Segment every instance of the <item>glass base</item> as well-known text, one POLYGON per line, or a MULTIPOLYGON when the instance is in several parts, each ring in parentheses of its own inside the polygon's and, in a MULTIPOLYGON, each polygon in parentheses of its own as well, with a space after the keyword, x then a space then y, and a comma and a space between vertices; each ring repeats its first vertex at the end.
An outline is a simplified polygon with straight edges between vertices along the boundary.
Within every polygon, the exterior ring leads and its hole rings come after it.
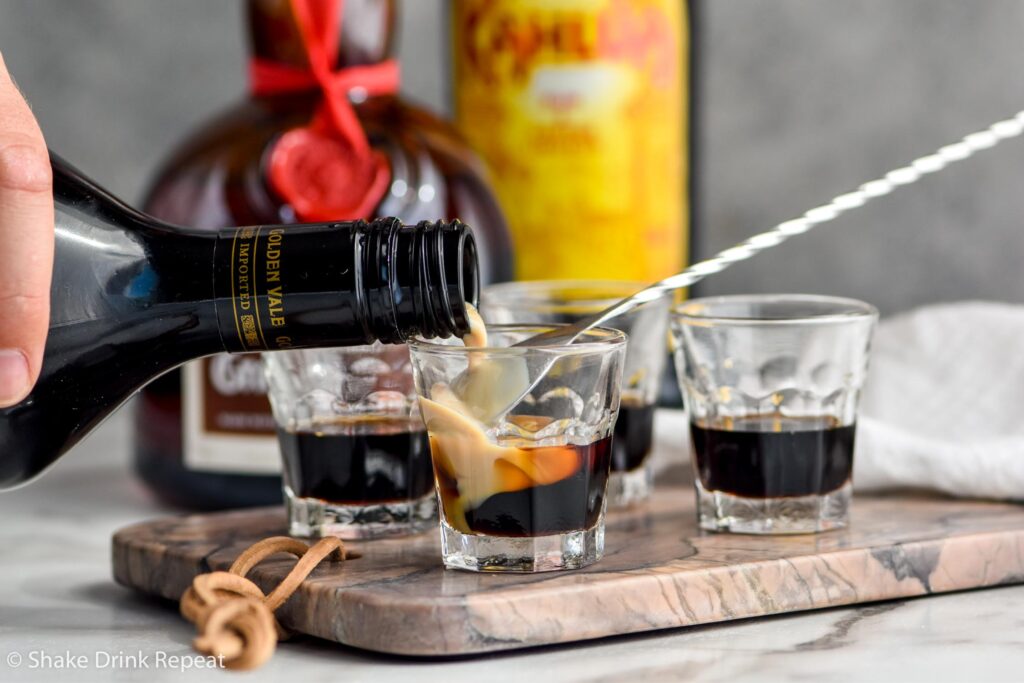
POLYGON ((442 520, 441 525, 442 556, 445 567, 480 572, 515 572, 526 573, 578 569, 594 563, 603 556, 605 539, 603 517, 592 529, 538 537, 503 537, 465 534, 456 530, 442 520))
POLYGON ((284 488, 289 521, 289 532, 292 536, 307 537, 333 536, 348 540, 381 538, 416 534, 433 528, 437 521, 436 496, 432 493, 413 501, 398 501, 366 505, 348 505, 333 503, 314 498, 296 497, 289 487, 284 488))
POLYGON ((852 484, 848 482, 843 486, 825 495, 760 499, 745 498, 721 492, 706 491, 698 480, 696 484, 699 526, 703 530, 753 534, 797 534, 822 532, 847 526, 852 494, 852 484))
POLYGON ((622 508, 646 501, 650 498, 653 487, 654 474, 652 465, 649 460, 640 467, 634 470, 626 472, 612 471, 608 482, 607 494, 608 506, 612 508, 622 508))

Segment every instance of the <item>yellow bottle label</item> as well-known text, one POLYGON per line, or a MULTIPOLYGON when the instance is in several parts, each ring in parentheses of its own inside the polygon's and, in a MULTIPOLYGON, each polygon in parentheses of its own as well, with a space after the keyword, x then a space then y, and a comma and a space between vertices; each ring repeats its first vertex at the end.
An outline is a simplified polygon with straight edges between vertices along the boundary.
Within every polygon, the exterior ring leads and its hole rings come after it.
POLYGON ((688 225, 687 162, 688 19, 684 0, 455 0, 453 13, 456 117, 460 128, 489 165, 516 244, 517 276, 521 279, 576 278, 608 278, 652 281, 680 271, 686 259, 688 225))

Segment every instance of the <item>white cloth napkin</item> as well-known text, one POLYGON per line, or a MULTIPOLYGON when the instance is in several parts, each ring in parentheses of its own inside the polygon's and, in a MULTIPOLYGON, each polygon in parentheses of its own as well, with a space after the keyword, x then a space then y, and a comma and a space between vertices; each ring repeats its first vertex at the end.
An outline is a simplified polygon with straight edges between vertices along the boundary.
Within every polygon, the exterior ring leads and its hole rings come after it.
MULTIPOLYGON (((986 302, 965 302, 930 306, 882 320, 875 333, 868 377, 861 400, 856 441, 854 484, 857 491, 907 487, 931 489, 962 497, 1024 500, 1024 306, 986 302)), ((684 411, 662 410, 656 415, 654 465, 658 470, 689 456, 689 429, 684 411)))
POLYGON ((881 321, 874 338, 868 378, 862 396, 855 455, 854 483, 857 490, 921 486, 958 496, 1024 500, 1024 306, 985 302, 964 302, 929 306, 881 321))

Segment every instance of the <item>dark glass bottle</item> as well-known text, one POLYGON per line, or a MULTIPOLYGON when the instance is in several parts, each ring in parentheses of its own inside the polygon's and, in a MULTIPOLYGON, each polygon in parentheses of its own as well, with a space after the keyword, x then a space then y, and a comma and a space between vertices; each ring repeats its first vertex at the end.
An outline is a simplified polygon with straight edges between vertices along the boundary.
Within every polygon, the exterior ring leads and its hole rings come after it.
MULTIPOLYGON (((362 0, 343 4, 334 67, 347 70, 352 83, 332 92, 311 80, 303 87, 303 74, 309 74, 311 57, 296 12, 305 4, 319 35, 330 28, 326 11, 337 0, 248 0, 248 15, 254 71, 253 95, 194 133, 160 170, 145 205, 147 211, 165 220, 207 231, 233 225, 393 215, 408 223, 440 217, 457 218, 474 226, 483 283, 509 279, 512 275, 511 244, 503 216, 476 157, 448 123, 392 94, 387 86, 362 87, 361 73, 386 70, 391 52, 395 10, 393 0, 362 0), (327 100, 351 106, 375 156, 384 161, 384 185, 368 180, 363 194, 354 188, 347 197, 331 197, 344 184, 331 181, 349 173, 342 160, 321 158, 335 147, 335 139, 319 137, 309 122, 321 114, 327 100), (297 80, 277 89, 260 86, 260 68, 296 75, 297 80), (301 153, 315 153, 290 165, 281 162, 282 150, 291 150, 298 139, 301 153), (300 180, 280 171, 312 167, 316 169, 300 180), (365 214, 343 216, 346 200, 365 214)), ((205 509, 267 504, 281 500, 277 444, 257 357, 213 357, 167 375, 144 389, 137 416, 136 466, 143 479, 165 500, 186 508, 205 509)))
POLYGON ((16 406, 0 410, 0 489, 23 483, 39 474, 147 382, 186 361, 213 353, 364 344, 372 341, 399 342, 413 334, 448 336, 468 330, 464 301, 474 301, 478 288, 474 239, 468 229, 456 222, 404 226, 396 219, 283 226, 258 226, 203 232, 176 228, 129 208, 54 157, 55 259, 51 293, 51 317, 40 379, 29 396, 16 406))

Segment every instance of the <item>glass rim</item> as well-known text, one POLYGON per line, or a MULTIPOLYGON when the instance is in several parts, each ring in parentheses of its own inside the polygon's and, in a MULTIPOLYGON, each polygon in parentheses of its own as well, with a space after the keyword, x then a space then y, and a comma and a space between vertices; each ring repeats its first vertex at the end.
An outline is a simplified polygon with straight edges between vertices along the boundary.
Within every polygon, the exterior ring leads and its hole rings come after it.
MULTIPOLYGON (((486 286, 482 289, 480 299, 482 307, 486 307, 487 296, 496 294, 505 299, 498 304, 505 308, 517 310, 541 308, 547 310, 555 310, 568 306, 591 307, 599 310, 607 307, 649 286, 647 282, 634 280, 594 279, 581 279, 559 280, 528 280, 499 283, 486 286), (616 294, 609 296, 586 296, 578 298, 558 297, 549 296, 553 290, 573 288, 603 290, 614 290, 616 294)), ((670 295, 666 295, 637 306, 637 309, 650 306, 660 301, 668 301, 670 295)))
MULTIPOLYGON (((482 352, 496 356, 521 356, 540 353, 559 356, 579 355, 601 351, 613 350, 627 343, 628 336, 620 330, 602 327, 595 327, 583 333, 585 337, 591 335, 600 335, 596 340, 575 342, 567 345, 514 347, 480 346, 467 347, 445 344, 417 337, 409 339, 407 343, 411 350, 454 356, 463 355, 469 352, 482 352)), ((522 323, 520 324, 505 324, 487 325, 487 332, 531 332, 538 334, 570 326, 566 324, 546 324, 522 323)))
POLYGON ((673 320, 686 324, 699 325, 710 324, 748 326, 771 326, 833 324, 877 319, 879 315, 877 308, 866 302, 857 299, 824 295, 776 293, 772 294, 743 294, 702 297, 685 301, 675 306, 671 311, 673 320), (834 308, 818 313, 778 317, 760 317, 753 315, 725 315, 704 313, 689 309, 700 306, 707 307, 731 303, 737 304, 778 303, 803 303, 822 304, 834 308))

